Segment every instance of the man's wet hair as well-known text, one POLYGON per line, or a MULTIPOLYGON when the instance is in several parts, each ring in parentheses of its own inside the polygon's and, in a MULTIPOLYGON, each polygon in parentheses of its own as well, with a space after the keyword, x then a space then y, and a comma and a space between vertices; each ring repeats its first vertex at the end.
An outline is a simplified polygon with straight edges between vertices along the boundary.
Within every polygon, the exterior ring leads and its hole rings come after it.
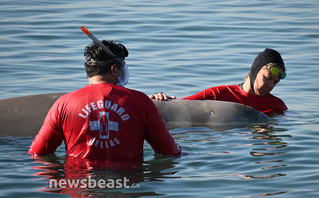
MULTIPOLYGON (((106 74, 110 71, 111 65, 116 64, 116 60, 105 52, 103 49, 93 42, 85 48, 84 54, 86 61, 84 65, 86 70, 87 75, 88 77, 92 77, 98 75, 102 75, 106 74)), ((102 43, 113 52, 116 56, 124 61, 126 56, 128 56, 128 52, 125 46, 121 44, 114 41, 109 41, 103 40, 102 43)))

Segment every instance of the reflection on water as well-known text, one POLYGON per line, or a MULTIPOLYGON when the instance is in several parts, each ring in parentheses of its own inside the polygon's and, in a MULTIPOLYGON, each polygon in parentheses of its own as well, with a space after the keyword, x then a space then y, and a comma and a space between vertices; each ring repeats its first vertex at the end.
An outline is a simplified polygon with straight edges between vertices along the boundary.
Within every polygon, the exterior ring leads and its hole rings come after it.
MULTIPOLYGON (((243 181, 235 185, 238 187, 242 186, 244 181, 256 181, 271 180, 276 183, 278 179, 286 177, 287 174, 284 168, 289 166, 284 156, 287 152, 289 145, 286 140, 293 137, 284 133, 284 129, 271 126, 254 126, 250 128, 235 129, 227 131, 215 131, 211 129, 203 127, 195 128, 179 128, 172 131, 173 135, 182 146, 184 155, 179 158, 160 155, 156 154, 152 157, 148 156, 140 166, 135 166, 130 169, 120 170, 101 168, 93 168, 91 162, 78 162, 54 155, 45 157, 36 157, 33 168, 38 171, 34 176, 40 176, 47 182, 47 186, 40 191, 54 193, 68 194, 74 197, 79 196, 131 196, 135 197, 146 196, 168 195, 160 186, 166 186, 167 183, 188 185, 189 181, 193 181, 196 187, 196 181, 205 180, 203 181, 214 183, 221 179, 226 180, 243 181), (98 181, 103 179, 104 181, 128 178, 128 184, 129 188, 112 186, 101 188, 97 186, 91 187, 87 186, 79 188, 72 185, 68 185, 62 188, 49 186, 52 179, 58 182, 62 180, 90 179, 98 181)), ((294 189, 286 189, 279 191, 269 189, 263 193, 251 193, 251 195, 259 197, 276 195, 286 193, 294 189)), ((149 146, 146 146, 146 151, 149 155, 150 150, 149 146)))
POLYGON ((176 163, 175 161, 176 157, 165 157, 157 154, 153 159, 146 162, 142 165, 127 169, 119 168, 122 170, 91 167, 92 163, 88 160, 82 164, 83 160, 78 160, 66 158, 66 159, 55 156, 57 155, 53 155, 42 157, 36 157, 34 162, 35 164, 32 168, 39 171, 32 176, 41 176, 42 179, 47 180, 49 185, 40 190, 43 192, 68 194, 74 197, 82 197, 104 195, 106 192, 108 196, 130 195, 139 196, 145 196, 160 195, 152 191, 146 191, 138 192, 144 182, 161 181, 169 175, 173 175, 177 172, 167 170, 174 167, 176 163))
MULTIPOLYGON (((244 139, 254 140, 258 140, 258 141, 249 145, 252 147, 252 152, 251 150, 250 155, 256 157, 260 160, 259 157, 268 156, 267 160, 263 161, 255 161, 256 164, 262 164, 267 166, 259 168, 262 170, 275 169, 287 166, 285 160, 281 159, 280 160, 280 156, 286 153, 285 148, 288 146, 286 142, 283 141, 282 137, 288 138, 292 136, 288 135, 283 135, 277 133, 281 130, 270 127, 264 128, 256 126, 253 132, 247 132, 253 136, 244 139), (270 160, 269 156, 276 156, 276 160, 270 160), (271 163, 273 165, 267 165, 271 163)), ((238 179, 273 179, 271 178, 286 176, 286 174, 278 172, 274 174, 271 170, 272 174, 258 175, 237 175, 241 178, 238 179)), ((264 196, 270 196, 265 194, 264 196)))
POLYGON ((256 195, 256 197, 262 197, 273 196, 282 194, 290 192, 291 191, 282 191, 282 192, 268 193, 267 193, 256 195))

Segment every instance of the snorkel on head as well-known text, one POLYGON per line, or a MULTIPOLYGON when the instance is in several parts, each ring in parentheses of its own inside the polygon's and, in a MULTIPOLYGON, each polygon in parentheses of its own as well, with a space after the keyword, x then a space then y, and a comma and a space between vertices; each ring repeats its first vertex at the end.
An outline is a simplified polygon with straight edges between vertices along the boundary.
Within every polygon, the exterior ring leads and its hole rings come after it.
MULTIPOLYGON (((281 66, 284 71, 281 73, 280 74, 281 79, 283 79, 285 76, 285 67, 284 62, 281 56, 277 51, 272 49, 266 48, 263 52, 259 53, 256 58, 255 58, 250 70, 249 75, 250 79, 250 83, 252 91, 255 93, 254 88, 254 83, 258 73, 262 67, 268 64, 269 63, 275 63, 281 65, 281 66)), ((274 74, 273 72, 270 73, 274 74)))
POLYGON ((118 80, 119 80, 117 84, 115 85, 124 86, 128 83, 129 77, 129 73, 128 68, 126 64, 123 59, 122 59, 116 55, 107 47, 92 34, 88 29, 83 26, 82 25, 81 30, 88 36, 100 47, 114 60, 115 64, 122 68, 123 74, 123 76, 119 77, 118 80))

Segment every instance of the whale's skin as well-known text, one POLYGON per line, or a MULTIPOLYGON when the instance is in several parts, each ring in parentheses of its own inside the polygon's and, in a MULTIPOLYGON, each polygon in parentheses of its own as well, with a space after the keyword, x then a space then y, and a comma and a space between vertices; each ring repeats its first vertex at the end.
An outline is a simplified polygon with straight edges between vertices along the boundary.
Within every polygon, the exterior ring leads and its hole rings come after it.
MULTIPOLYGON (((169 129, 180 127, 204 126, 214 128, 226 128, 256 123, 266 123, 270 120, 266 115, 258 111, 244 105, 230 102, 215 101, 209 100, 204 101, 192 100, 182 100, 160 101, 153 100, 169 129)), ((52 93, 48 94, 31 95, 0 100, 0 136, 21 136, 25 137, 30 136, 35 136, 41 127, 47 113, 55 101, 66 93, 52 93)))
POLYGON ((53 103, 61 96, 66 93, 52 93, 48 94, 32 95, 19 97, 4 99, 0 99, 0 135, 19 136, 35 136, 41 127, 45 117, 53 103))
POLYGON ((269 122, 270 118, 261 112, 247 106, 241 104, 230 102, 210 100, 173 100, 169 101, 153 101, 159 110, 168 128, 187 127, 196 127, 205 126, 211 128, 222 130, 255 124, 265 124, 269 122))

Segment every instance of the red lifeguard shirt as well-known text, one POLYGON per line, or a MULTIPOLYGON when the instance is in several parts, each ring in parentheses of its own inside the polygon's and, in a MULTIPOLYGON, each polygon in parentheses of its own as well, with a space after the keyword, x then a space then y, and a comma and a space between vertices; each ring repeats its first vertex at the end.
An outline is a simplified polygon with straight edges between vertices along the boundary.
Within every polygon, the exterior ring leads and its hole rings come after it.
POLYGON ((119 160, 143 157, 143 144, 145 139, 151 145, 155 152, 163 154, 176 155, 180 154, 180 148, 175 142, 165 125, 163 120, 157 108, 147 95, 137 91, 114 85, 104 83, 89 85, 76 91, 64 95, 56 101, 49 111, 41 128, 34 140, 30 148, 29 153, 42 155, 54 153, 57 148, 64 139, 68 157, 75 157, 81 159, 96 159, 119 160))
POLYGON ((288 109, 284 102, 279 98, 271 94, 264 96, 255 96, 250 94, 246 92, 238 85, 221 85, 223 86, 212 87, 202 91, 194 95, 183 98, 183 99, 188 100, 212 100, 227 101, 231 102, 240 103, 253 108, 262 112, 268 115, 273 115, 271 114, 277 113, 281 114, 288 109))

